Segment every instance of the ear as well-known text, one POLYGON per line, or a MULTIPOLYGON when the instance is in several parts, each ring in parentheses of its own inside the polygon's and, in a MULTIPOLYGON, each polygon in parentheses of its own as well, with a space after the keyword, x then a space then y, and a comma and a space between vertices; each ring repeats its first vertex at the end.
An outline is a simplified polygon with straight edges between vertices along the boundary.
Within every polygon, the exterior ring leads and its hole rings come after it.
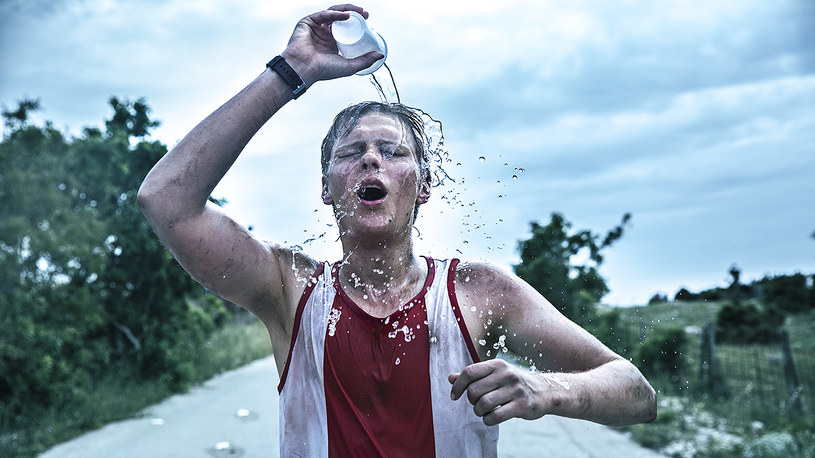
POLYGON ((333 205, 334 202, 332 197, 330 194, 327 181, 325 177, 323 177, 322 180, 322 189, 321 196, 324 204, 329 205, 333 205))
POLYGON ((429 200, 431 192, 432 184, 432 179, 430 171, 426 170, 423 178, 420 184, 419 193, 417 199, 417 204, 421 205, 425 203, 429 200))

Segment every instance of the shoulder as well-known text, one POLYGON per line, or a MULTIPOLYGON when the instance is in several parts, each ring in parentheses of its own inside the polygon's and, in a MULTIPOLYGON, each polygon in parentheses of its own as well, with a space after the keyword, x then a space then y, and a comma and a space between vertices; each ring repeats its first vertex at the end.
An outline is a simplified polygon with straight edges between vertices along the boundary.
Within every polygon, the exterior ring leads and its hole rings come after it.
POLYGON ((456 292, 477 297, 485 297, 511 293, 519 291, 528 287, 524 281, 507 269, 485 262, 478 262, 460 261, 455 270, 456 292))
POLYGON ((296 307, 308 283, 322 263, 309 256, 298 249, 269 242, 264 243, 272 258, 276 268, 270 270, 268 281, 270 290, 276 292, 258 300, 263 303, 267 303, 271 299, 277 303, 268 307, 261 307, 257 316, 268 325, 272 322, 277 322, 278 326, 285 328, 287 323, 293 319, 296 307))
POLYGON ((542 318, 537 312, 546 304, 546 300, 524 281, 507 269, 485 262, 462 262, 456 266, 454 288, 459 307, 477 351, 482 360, 490 359, 496 355, 488 350, 498 343, 499 336, 507 333, 507 329, 519 330, 516 321, 525 319, 542 318))

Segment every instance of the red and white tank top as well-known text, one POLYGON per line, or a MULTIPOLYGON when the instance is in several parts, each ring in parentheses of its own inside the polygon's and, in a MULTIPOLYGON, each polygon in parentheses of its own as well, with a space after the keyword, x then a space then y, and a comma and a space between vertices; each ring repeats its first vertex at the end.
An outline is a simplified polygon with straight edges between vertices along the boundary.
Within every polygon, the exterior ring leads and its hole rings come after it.
POLYGON ((485 426, 465 397, 452 401, 447 376, 479 360, 460 312, 454 286, 456 260, 439 261, 428 258, 428 277, 421 291, 392 315, 382 318, 370 316, 349 298, 339 285, 335 269, 321 265, 308 284, 298 305, 289 355, 278 388, 280 395, 280 456, 324 457, 329 456, 492 457, 497 455, 498 426, 485 426))

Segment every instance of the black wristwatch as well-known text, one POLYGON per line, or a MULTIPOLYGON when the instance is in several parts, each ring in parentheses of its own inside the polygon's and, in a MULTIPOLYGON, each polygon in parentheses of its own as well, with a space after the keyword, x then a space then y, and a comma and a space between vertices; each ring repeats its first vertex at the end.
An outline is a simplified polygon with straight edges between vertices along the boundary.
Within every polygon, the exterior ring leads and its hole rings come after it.
POLYGON ((296 99, 306 91, 307 86, 302 79, 286 61, 282 56, 277 56, 266 65, 266 66, 281 76, 292 91, 294 99, 296 99))

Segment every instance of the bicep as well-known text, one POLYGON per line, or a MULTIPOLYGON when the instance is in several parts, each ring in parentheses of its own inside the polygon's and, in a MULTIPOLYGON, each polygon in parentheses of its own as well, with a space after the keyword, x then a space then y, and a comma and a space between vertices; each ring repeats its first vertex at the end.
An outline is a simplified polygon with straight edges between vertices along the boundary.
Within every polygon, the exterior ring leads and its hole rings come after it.
MULTIPOLYGON (((538 369, 546 371, 569 372, 578 372, 592 369, 619 357, 588 332, 564 316, 544 297, 528 284, 513 274, 485 264, 476 264, 465 267, 461 274, 475 281, 466 282, 467 295, 472 299, 477 298, 478 306, 463 309, 469 316, 465 318, 470 329, 480 336, 473 338, 486 343, 486 347, 499 349, 504 347, 538 369)), ((489 357, 496 356, 497 351, 487 352, 482 352, 489 357)))
POLYGON ((587 331, 567 318, 539 293, 524 283, 519 299, 508 304, 500 320, 509 331, 505 342, 509 350, 531 362, 538 368, 545 371, 564 372, 580 372, 593 369, 619 357, 587 331))
POLYGON ((175 258, 194 279, 213 292, 248 309, 264 320, 261 297, 273 304, 283 302, 285 282, 281 275, 278 250, 257 239, 245 228, 236 223, 213 204, 208 204, 202 212, 182 220, 172 221, 163 227, 156 228, 156 232, 175 258))

